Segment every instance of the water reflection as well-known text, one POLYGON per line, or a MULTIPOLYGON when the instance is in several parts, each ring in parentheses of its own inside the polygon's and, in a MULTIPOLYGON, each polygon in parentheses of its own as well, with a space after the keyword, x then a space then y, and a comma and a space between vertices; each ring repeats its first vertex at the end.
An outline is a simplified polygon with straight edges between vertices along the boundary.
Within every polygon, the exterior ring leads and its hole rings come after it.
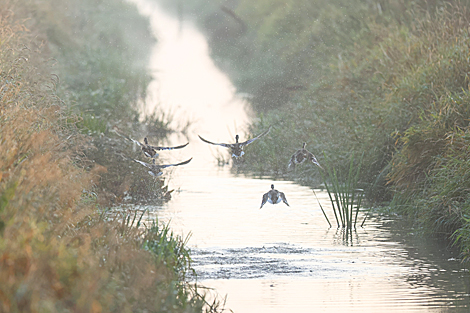
POLYGON ((399 312, 467 312, 469 307, 468 290, 468 273, 456 259, 457 253, 441 243, 428 238, 419 238, 413 235, 413 244, 403 242, 408 241, 406 233, 398 230, 401 226, 398 221, 390 221, 382 225, 382 220, 374 220, 375 225, 367 226, 368 232, 358 229, 355 233, 355 246, 344 246, 343 233, 334 229, 322 232, 323 236, 311 239, 318 244, 307 249, 304 245, 278 244, 236 249, 196 249, 195 258, 204 282, 216 287, 218 291, 229 295, 229 306, 237 312, 286 312, 295 308, 295 312, 335 312, 340 309, 349 312, 381 312, 386 311, 399 312), (435 250, 437 254, 429 253, 429 249, 435 250), (266 295, 273 295, 267 302, 266 295), (257 296, 264 300, 255 301, 257 296), (231 278, 226 281, 220 278, 231 278))
MULTIPOLYGON (((190 245, 199 281, 228 295, 227 306, 237 312, 335 312, 339 310, 350 312, 412 311, 417 312, 468 312, 468 298, 467 273, 461 269, 454 252, 445 248, 437 242, 417 241, 406 236, 407 229, 400 229, 393 220, 388 221, 382 217, 368 220, 364 227, 348 232, 329 227, 311 189, 291 182, 264 177, 253 178, 242 174, 233 175, 227 167, 217 167, 214 156, 228 154, 223 148, 213 147, 202 142, 196 135, 201 134, 217 142, 224 142, 243 130, 249 118, 244 102, 235 95, 235 90, 226 76, 215 67, 209 56, 206 40, 189 22, 178 23, 177 19, 165 14, 152 2, 145 0, 135 0, 143 14, 150 17, 152 28, 159 41, 153 53, 151 64, 154 80, 148 87, 147 109, 152 113, 157 102, 174 113, 174 127, 179 128, 189 120, 194 121, 185 131, 190 144, 182 151, 175 151, 169 156, 181 161, 192 155, 193 161, 173 172, 168 183, 177 188, 171 201, 161 206, 142 207, 152 213, 148 218, 169 222, 173 231, 184 236, 191 233, 190 245), (285 193, 290 206, 267 204, 259 209, 263 195, 272 184, 285 193)), ((319 190, 316 195, 332 222, 334 218, 327 193, 319 190)), ((179 143, 184 139, 175 134, 169 140, 169 145, 179 143)))
POLYGON ((190 21, 179 21, 173 17, 163 13, 153 1, 134 0, 143 14, 149 16, 152 30, 158 41, 152 53, 150 64, 154 79, 148 87, 148 96, 146 100, 146 109, 148 113, 153 113, 157 104, 165 112, 172 111, 173 118, 171 126, 179 130, 189 120, 193 124, 187 133, 190 138, 195 139, 195 134, 199 133, 210 135, 212 139, 219 141, 225 138, 234 138, 234 135, 227 128, 237 131, 242 131, 248 122, 248 108, 244 100, 236 96, 234 87, 226 75, 217 68, 210 57, 207 42, 201 33, 194 28, 190 21))
POLYGON ((352 228, 336 228, 336 231, 334 237, 334 243, 337 244, 341 244, 351 246, 355 246, 360 245, 359 234, 358 236, 357 229, 352 228))

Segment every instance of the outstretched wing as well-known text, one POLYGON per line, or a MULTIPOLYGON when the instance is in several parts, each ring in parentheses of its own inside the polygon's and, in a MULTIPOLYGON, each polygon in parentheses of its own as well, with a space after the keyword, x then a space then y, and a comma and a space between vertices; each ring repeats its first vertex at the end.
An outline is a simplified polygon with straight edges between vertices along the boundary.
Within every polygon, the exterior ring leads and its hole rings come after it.
POLYGON ((179 163, 174 164, 158 165, 156 165, 160 168, 165 168, 169 167, 174 166, 184 165, 188 163, 193 159, 191 158, 187 160, 179 163))
POLYGON ((265 193, 262 198, 262 202, 260 208, 260 210, 263 206, 268 200, 269 195, 268 195, 269 193, 270 192, 266 193, 265 193))
POLYGON ((130 137, 128 137, 126 138, 130 140, 141 147, 142 151, 146 157, 152 158, 156 158, 158 156, 158 152, 157 154, 156 151, 152 146, 145 144, 142 143, 130 137))
POLYGON ((207 143, 214 145, 219 145, 227 148, 231 148, 233 146, 232 144, 220 143, 214 143, 207 140, 198 135, 201 140, 207 143))
POLYGON ((151 168, 155 165, 147 163, 139 160, 133 159, 132 160, 150 169, 153 169, 151 168))
POLYGON ((153 146, 149 145, 150 148, 157 150, 170 150, 179 149, 183 148, 189 144, 189 142, 187 143, 186 144, 172 147, 161 147, 153 146))
POLYGON ((292 168, 293 169, 295 168, 295 164, 296 154, 292 155, 292 156, 288 164, 288 169, 292 168))
POLYGON ((316 158, 313 154, 309 152, 308 155, 308 159, 313 163, 323 169, 323 168, 319 163, 316 158))
POLYGON ((110 130, 112 131, 121 137, 127 140, 132 141, 139 145, 143 145, 141 143, 135 140, 128 136, 121 133, 116 130, 116 127, 114 127, 114 128, 110 130))
POLYGON ((280 197, 283 202, 288 206, 289 206, 288 202, 287 201, 284 193, 283 192, 279 192, 280 197))
POLYGON ((153 170, 149 170, 148 172, 151 176, 156 177, 163 175, 163 172, 159 171, 156 171, 154 168, 153 170))
POLYGON ((145 147, 146 146, 142 143, 138 141, 133 139, 134 138, 128 137, 128 139, 129 139, 133 142, 141 147, 145 147))
POLYGON ((269 130, 270 132, 272 126, 270 126, 267 130, 254 138, 248 140, 244 142, 240 143, 240 145, 245 146, 262 137, 269 133, 269 130))
POLYGON ((151 170, 147 172, 154 177, 156 177, 164 174, 161 172, 159 166, 157 165, 155 165, 155 159, 153 159, 153 164, 147 163, 135 159, 131 159, 138 163, 144 166, 149 169, 151 170))

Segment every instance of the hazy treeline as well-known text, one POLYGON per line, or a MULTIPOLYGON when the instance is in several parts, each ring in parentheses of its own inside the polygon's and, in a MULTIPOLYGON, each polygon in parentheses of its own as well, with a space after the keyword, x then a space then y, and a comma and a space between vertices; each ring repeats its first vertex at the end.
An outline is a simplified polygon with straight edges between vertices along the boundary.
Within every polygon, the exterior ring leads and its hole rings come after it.
MULTIPOLYGON (((253 133, 258 133, 269 125, 275 126, 266 139, 251 147, 245 162, 251 169, 284 174, 289 156, 305 142, 322 163, 324 152, 337 169, 347 169, 350 155, 363 156, 361 183, 368 191, 369 200, 381 203, 388 201, 393 209, 408 214, 427 230, 448 235, 455 234, 467 257, 470 250, 470 198, 469 128, 469 29, 470 15, 467 1, 410 1, 402 0, 374 1, 312 0, 255 1, 236 0, 211 2, 196 1, 182 6, 187 15, 196 19, 210 39, 212 52, 219 65, 227 71, 241 91, 249 94, 259 118, 252 127, 253 133)), ((305 166, 297 175, 298 179, 309 180, 318 176, 318 168, 305 166)))

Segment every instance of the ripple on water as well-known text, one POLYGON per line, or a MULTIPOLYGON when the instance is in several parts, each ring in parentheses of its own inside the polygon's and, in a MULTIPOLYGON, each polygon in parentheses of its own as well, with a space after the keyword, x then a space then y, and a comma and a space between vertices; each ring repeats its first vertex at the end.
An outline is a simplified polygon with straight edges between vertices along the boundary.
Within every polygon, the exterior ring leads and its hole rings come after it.
POLYGON ((324 248, 307 248, 286 244, 276 244, 276 245, 257 247, 231 248, 227 249, 221 248, 202 249, 192 248, 193 265, 200 280, 221 278, 225 279, 229 278, 238 279, 259 278, 272 279, 276 277, 309 277, 321 279, 334 279, 364 275, 383 275, 391 272, 391 268, 385 264, 379 264, 360 257, 359 253, 363 254, 362 248, 350 248, 346 249, 340 247, 324 248))

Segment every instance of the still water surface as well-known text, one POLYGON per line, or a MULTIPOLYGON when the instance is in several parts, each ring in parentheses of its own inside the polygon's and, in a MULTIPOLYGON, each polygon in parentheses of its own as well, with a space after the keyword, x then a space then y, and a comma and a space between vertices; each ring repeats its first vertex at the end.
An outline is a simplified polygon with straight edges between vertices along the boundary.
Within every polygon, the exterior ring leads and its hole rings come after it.
MULTIPOLYGON (((310 187, 299 185, 291 181, 278 181, 268 177, 253 177, 232 173, 228 166, 219 167, 215 157, 229 154, 223 148, 207 145, 198 139, 197 134, 216 142, 233 142, 236 132, 245 140, 245 128, 251 118, 244 99, 239 98, 228 78, 211 61, 206 40, 189 21, 182 22, 166 13, 149 0, 133 0, 141 12, 150 18, 152 30, 159 42, 153 51, 150 66, 154 79, 148 88, 147 112, 152 113, 157 102, 164 112, 172 111, 174 127, 183 127, 187 121, 191 122, 184 135, 174 133, 169 140, 169 144, 180 144, 189 140, 190 145, 184 149, 160 154, 162 158, 177 162, 193 156, 193 161, 187 165, 167 171, 170 188, 176 188, 172 200, 162 206, 147 207, 160 221, 169 222, 174 232, 183 236, 191 235, 189 242, 199 283, 216 289, 221 296, 227 295, 226 307, 236 312, 385 312, 469 312, 468 273, 459 263, 456 253, 437 241, 414 236, 412 228, 406 227, 396 218, 376 216, 367 221, 365 226, 347 236, 335 228, 329 229, 310 187), (262 195, 270 189, 271 182, 279 190, 285 193, 290 206, 267 204, 259 210, 262 195)), ((325 210, 331 212, 326 193, 317 189, 317 194, 325 210)))

